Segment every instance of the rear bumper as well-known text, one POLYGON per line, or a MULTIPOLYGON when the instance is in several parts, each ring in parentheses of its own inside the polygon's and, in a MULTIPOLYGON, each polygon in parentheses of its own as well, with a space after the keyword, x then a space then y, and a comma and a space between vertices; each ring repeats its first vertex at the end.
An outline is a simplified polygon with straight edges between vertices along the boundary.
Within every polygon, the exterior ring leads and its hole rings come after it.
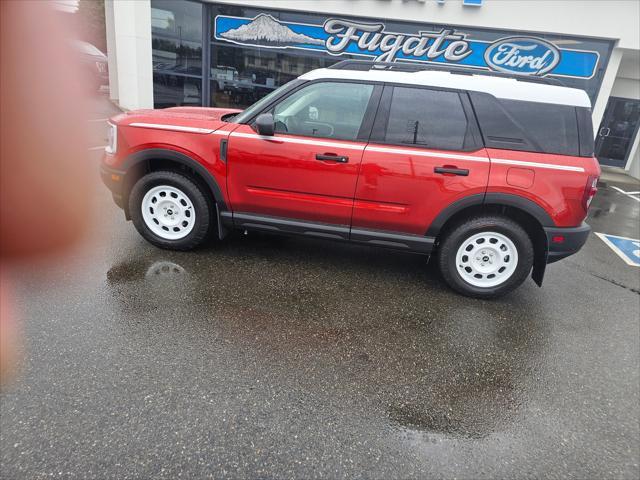
POLYGON ((555 227, 549 228, 544 228, 547 239, 548 250, 547 263, 552 263, 567 257, 578 252, 585 243, 592 228, 585 223, 578 227, 568 228, 559 228, 555 227))

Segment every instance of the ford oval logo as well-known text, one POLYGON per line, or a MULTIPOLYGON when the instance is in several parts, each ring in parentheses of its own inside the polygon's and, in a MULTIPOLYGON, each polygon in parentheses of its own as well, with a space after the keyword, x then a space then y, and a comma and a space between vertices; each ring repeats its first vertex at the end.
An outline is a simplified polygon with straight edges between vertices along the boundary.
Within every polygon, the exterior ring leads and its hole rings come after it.
POLYGON ((485 61, 492 69, 503 72, 525 75, 543 76, 555 68, 560 60, 560 51, 552 44, 542 39, 530 37, 510 37, 501 39, 491 44, 486 50, 484 56, 485 61))

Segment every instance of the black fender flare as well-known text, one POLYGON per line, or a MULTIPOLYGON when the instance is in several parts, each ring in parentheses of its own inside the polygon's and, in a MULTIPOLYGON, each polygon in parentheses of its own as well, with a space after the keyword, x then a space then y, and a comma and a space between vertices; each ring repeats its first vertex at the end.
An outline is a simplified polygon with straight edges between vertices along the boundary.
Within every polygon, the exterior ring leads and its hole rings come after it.
MULTIPOLYGON (((488 206, 490 205, 514 207, 527 213, 538 221, 541 227, 554 227, 555 223, 549 214, 539 205, 533 201, 517 195, 501 193, 488 193, 484 194, 476 194, 465 197, 451 204, 441 211, 428 228, 426 235, 432 237, 437 237, 448 220, 456 214, 466 208, 474 206, 488 206)), ((547 242, 546 235, 543 235, 544 241, 544 245, 542 249, 537 249, 532 272, 532 279, 540 286, 541 286, 546 268, 549 248, 547 242)))
POLYGON ((119 168, 126 173, 133 167, 143 162, 151 160, 170 160, 186 166, 197 172, 208 187, 215 200, 219 210, 226 211, 227 207, 224 197, 220 188, 212 174, 201 164, 189 156, 180 152, 174 150, 163 148, 153 148, 138 151, 127 157, 119 168))
POLYGON ((463 198, 456 201, 444 208, 432 222, 427 231, 425 236, 436 238, 440 233, 447 221, 457 213, 469 207, 482 205, 484 200, 484 194, 475 194, 463 198))
POLYGON ((427 231, 425 236, 437 237, 448 220, 456 214, 464 209, 474 206, 496 205, 509 206, 519 209, 527 213, 537 220, 542 227, 554 227, 555 224, 547 212, 540 206, 531 200, 517 195, 500 193, 488 193, 484 194, 476 194, 465 197, 456 201, 444 208, 432 222, 427 231))
POLYGON ((486 193, 484 201, 484 205, 504 205, 514 207, 526 212, 537 220, 542 227, 556 227, 555 223, 549 214, 538 204, 531 200, 524 197, 512 194, 496 193, 486 193))

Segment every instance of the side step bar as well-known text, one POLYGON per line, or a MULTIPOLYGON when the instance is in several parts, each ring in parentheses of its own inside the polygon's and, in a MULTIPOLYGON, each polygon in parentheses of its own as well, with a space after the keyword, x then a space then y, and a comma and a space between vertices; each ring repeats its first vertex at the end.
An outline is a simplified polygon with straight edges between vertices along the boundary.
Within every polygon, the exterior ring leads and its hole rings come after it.
POLYGON ((428 254, 432 251, 435 238, 431 237, 370 229, 351 228, 347 225, 338 225, 276 217, 243 213, 221 212, 221 220, 229 227, 246 230, 256 230, 276 233, 297 235, 335 240, 350 241, 375 246, 384 247, 424 254, 428 254))

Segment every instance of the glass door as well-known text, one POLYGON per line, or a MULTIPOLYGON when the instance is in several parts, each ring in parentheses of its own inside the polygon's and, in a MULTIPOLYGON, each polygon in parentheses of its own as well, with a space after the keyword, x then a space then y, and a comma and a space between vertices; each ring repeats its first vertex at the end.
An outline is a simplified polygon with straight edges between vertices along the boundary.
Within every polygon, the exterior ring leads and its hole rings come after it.
POLYGON ((595 148, 596 156, 601 164, 624 168, 640 122, 640 100, 611 97, 609 101, 601 124, 597 134, 595 148))

